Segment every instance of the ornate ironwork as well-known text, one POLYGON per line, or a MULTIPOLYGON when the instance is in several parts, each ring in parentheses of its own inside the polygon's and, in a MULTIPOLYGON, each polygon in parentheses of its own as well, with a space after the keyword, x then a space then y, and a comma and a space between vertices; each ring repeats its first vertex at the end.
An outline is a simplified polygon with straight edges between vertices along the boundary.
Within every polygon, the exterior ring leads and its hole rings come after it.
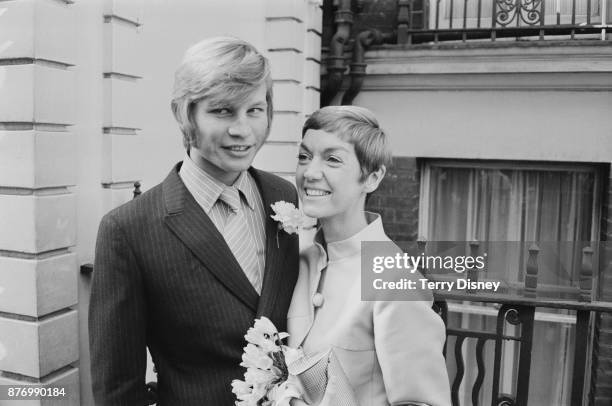
POLYGON ((576 311, 576 336, 574 346, 574 362, 570 405, 582 405, 582 399, 589 389, 589 381, 586 377, 588 361, 592 355, 589 351, 589 320, 593 314, 612 313, 612 304, 604 302, 559 301, 527 298, 520 296, 502 298, 498 295, 479 295, 436 292, 435 296, 437 308, 446 314, 448 306, 446 301, 451 300, 501 304, 497 314, 496 332, 447 327, 447 338, 452 336, 455 340, 447 340, 444 350, 445 356, 454 356, 457 364, 457 372, 453 380, 451 391, 453 406, 463 406, 460 402, 459 386, 470 384, 464 381, 466 365, 462 349, 466 341, 476 342, 476 360, 478 374, 471 389, 473 406, 489 405, 494 406, 520 406, 528 405, 529 384, 535 313, 535 308, 547 308, 564 309, 576 311), (504 342, 514 342, 518 352, 518 364, 512 363, 512 367, 516 372, 517 380, 512 389, 512 393, 505 393, 500 391, 502 364, 502 350, 504 342), (492 396, 490 400, 481 399, 483 378, 486 374, 485 365, 491 365, 485 358, 484 349, 487 342, 494 344, 492 396), (515 330, 512 334, 506 334, 505 329, 509 325, 520 325, 520 329, 515 330))
POLYGON ((451 391, 452 405, 459 405, 459 390, 464 374, 465 370, 465 366, 462 351, 462 346, 466 336, 457 336, 456 339, 454 352, 456 364, 456 370, 455 377, 452 384, 451 391))
POLYGON ((410 25, 410 11, 413 1, 414 0, 398 0, 397 7, 398 7, 397 28, 398 33, 397 38, 397 44, 403 44, 408 42, 408 37, 407 30, 411 28, 410 25))
POLYGON ((498 399, 498 401, 497 406, 515 406, 515 404, 516 404, 514 399, 508 396, 503 396, 498 399))
MULTIPOLYGON (((520 405, 527 404, 528 395, 531 358, 531 353, 535 307, 533 306, 516 305, 508 303, 502 305, 498 312, 497 328, 496 329, 497 334, 495 348, 493 388, 493 392, 494 396, 499 393, 501 362, 502 354, 502 340, 513 340, 519 342, 520 348, 518 366, 518 376, 515 397, 513 401, 520 405), (520 335, 516 336, 506 336, 504 333, 505 322, 515 325, 521 324, 520 335)), ((497 406, 503 405, 501 397, 497 399, 497 406)), ((509 403, 510 406, 516 403, 509 403)), ((507 399, 513 400, 509 396, 507 399)))
POLYGON ((519 325, 521 322, 521 318, 520 318, 518 310, 514 308, 510 308, 505 312, 504 317, 504 319, 509 323, 513 325, 519 325))
POLYGON ((476 355, 477 369, 478 373, 472 389, 472 406, 479 406, 479 395, 484 381, 485 373, 484 348, 487 339, 482 337, 478 338, 476 348, 476 355))
POLYGON ((142 184, 138 181, 137 180, 134 184, 133 198, 139 197, 138 196, 142 193, 140 189, 141 185, 142 184))
POLYGON ((543 10, 544 0, 495 0, 495 16, 494 21, 501 26, 505 27, 516 21, 516 27, 522 26, 521 22, 529 26, 535 26, 541 24, 544 15, 543 10))

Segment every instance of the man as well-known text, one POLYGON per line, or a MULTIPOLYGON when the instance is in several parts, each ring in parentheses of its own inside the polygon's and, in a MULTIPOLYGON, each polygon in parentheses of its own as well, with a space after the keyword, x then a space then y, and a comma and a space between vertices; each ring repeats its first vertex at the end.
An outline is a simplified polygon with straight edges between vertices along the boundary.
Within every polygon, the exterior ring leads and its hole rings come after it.
POLYGON ((157 405, 233 405, 230 380, 242 377, 241 357, 245 333, 257 317, 266 316, 281 330, 286 330, 286 314, 298 273, 298 238, 278 230, 278 224, 271 219, 270 204, 282 200, 296 203, 296 191, 291 184, 271 174, 254 169, 250 165, 269 133, 272 115, 272 86, 268 61, 249 44, 238 39, 221 37, 202 41, 189 49, 176 73, 172 109, 182 131, 186 154, 182 163, 177 164, 164 181, 134 200, 112 211, 102 219, 97 240, 89 318, 93 389, 96 405, 147 405, 145 384, 146 346, 150 350, 158 375, 157 405))

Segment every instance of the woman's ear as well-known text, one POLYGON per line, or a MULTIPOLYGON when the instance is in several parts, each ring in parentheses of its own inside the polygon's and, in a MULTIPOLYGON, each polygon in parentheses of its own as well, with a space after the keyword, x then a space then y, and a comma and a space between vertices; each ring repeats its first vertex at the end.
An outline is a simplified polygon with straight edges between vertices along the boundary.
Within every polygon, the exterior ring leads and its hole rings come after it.
POLYGON ((382 164, 380 168, 370 173, 367 177, 364 183, 364 191, 367 193, 371 193, 375 191, 384 177, 386 172, 386 167, 382 164))

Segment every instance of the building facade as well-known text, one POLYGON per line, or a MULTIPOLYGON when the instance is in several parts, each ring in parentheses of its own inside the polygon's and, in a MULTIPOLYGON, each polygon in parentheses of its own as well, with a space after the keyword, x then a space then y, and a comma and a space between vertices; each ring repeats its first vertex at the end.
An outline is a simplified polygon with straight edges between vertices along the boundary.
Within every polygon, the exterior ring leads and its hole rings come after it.
MULTIPOLYGON (((321 104, 356 104, 373 110, 391 138, 395 161, 380 190, 368 201, 371 209, 382 212, 387 232, 397 240, 514 241, 588 242, 598 244, 589 289, 585 288, 580 243, 550 262, 541 246, 536 297, 577 301, 581 294, 593 302, 612 302, 612 270, 605 243, 611 240, 612 86, 612 49, 608 31, 612 8, 609 0, 507 1, 504 10, 498 1, 416 0, 326 0, 323 4, 307 0, 174 1, 106 0, 0 0, 0 384, 37 384, 66 387, 66 404, 91 404, 87 326, 88 297, 97 228, 100 218, 109 210, 133 198, 136 181, 143 192, 161 181, 183 154, 180 133, 169 108, 174 71, 185 49, 202 38, 226 34, 248 39, 272 60, 275 110, 271 135, 254 164, 292 180, 302 120, 321 104)), ((534 319, 529 405, 573 405, 574 351, 578 329, 574 311, 537 310, 534 319)), ((588 320, 585 403, 599 406, 612 405, 612 317, 603 315, 588 320)), ((447 326, 486 330, 494 326, 496 310, 481 304, 449 301, 447 326)), ((509 258, 491 272, 519 290, 530 276, 527 267, 529 253, 522 248, 522 256, 509 258)), ((518 347, 506 347, 497 392, 514 396, 520 379, 514 367, 520 355, 518 347)), ((466 383, 456 393, 462 405, 472 404, 471 382, 478 379, 475 344, 467 341, 462 350, 466 359, 466 383)), ((488 404, 493 396, 493 375, 488 372, 478 398, 488 404)), ((459 369, 455 358, 447 355, 451 373, 459 369)), ((487 361, 494 350, 485 344, 487 361)))

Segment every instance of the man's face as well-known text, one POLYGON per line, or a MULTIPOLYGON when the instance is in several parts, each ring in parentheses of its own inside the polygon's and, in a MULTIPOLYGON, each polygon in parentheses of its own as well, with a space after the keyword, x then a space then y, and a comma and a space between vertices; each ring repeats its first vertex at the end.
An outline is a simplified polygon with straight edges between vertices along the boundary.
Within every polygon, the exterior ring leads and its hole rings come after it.
POLYGON ((196 142, 190 149, 191 159, 200 167, 212 176, 225 184, 230 185, 234 182, 241 172, 249 168, 256 154, 263 144, 267 136, 268 121, 266 95, 266 85, 262 84, 257 88, 243 101, 235 102, 220 100, 203 99, 196 104, 193 109, 193 121, 195 122, 196 142))

